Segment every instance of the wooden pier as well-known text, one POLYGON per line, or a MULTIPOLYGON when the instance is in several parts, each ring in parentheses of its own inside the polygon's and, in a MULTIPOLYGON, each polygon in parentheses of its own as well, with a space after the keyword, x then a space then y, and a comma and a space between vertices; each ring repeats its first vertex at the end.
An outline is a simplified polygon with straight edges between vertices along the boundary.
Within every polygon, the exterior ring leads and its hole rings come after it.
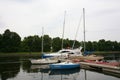
POLYGON ((117 73, 115 74, 120 74, 120 66, 117 66, 105 64, 101 64, 90 62, 80 62, 81 68, 90 69, 96 69, 97 71, 97 69, 108 72, 117 73))

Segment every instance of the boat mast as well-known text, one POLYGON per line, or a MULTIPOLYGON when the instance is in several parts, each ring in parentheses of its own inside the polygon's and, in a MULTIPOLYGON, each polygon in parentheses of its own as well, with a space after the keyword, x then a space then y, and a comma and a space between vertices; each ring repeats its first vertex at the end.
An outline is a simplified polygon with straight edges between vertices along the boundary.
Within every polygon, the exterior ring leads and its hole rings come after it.
POLYGON ((63 44, 64 34, 65 24, 65 20, 66 12, 65 10, 64 17, 63 28, 62 40, 62 44, 61 47, 63 50, 63 44))
POLYGON ((44 33, 44 27, 42 27, 42 42, 41 46, 42 50, 41 48, 41 52, 43 55, 43 43, 44 37, 43 39, 44 35, 43 37, 44 33))
POLYGON ((76 32, 74 41, 72 46, 72 50, 74 48, 76 40, 77 35, 79 30, 80 24, 82 17, 82 16, 81 14, 79 21, 76 32))
POLYGON ((83 7, 83 26, 84 32, 83 30, 84 36, 84 54, 86 49, 85 40, 86 42, 85 35, 85 9, 83 7))

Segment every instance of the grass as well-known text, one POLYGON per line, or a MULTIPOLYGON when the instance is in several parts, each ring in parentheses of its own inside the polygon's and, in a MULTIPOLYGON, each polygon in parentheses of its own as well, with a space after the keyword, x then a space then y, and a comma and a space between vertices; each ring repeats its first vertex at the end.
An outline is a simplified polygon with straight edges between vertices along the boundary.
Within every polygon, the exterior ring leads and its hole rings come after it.
POLYGON ((0 57, 23 57, 21 56, 26 57, 37 56, 41 56, 41 53, 39 52, 18 52, 14 53, 0 53, 0 57))

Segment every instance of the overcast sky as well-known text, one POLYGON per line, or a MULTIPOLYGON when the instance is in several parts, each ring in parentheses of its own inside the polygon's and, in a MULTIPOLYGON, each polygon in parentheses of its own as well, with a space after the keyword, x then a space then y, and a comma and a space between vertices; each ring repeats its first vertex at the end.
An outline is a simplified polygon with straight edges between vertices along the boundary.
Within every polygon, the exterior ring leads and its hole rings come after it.
POLYGON ((42 32, 42 27, 44 27, 44 34, 48 34, 51 37, 61 37, 62 35, 63 24, 64 18, 64 12, 66 11, 65 30, 64 38, 74 39, 75 38, 75 34, 79 23, 80 22, 80 24, 79 31, 77 35, 76 39, 80 41, 83 40, 83 22, 82 20, 80 21, 80 17, 82 16, 82 9, 85 8, 85 15, 86 35, 86 40, 89 41, 97 41, 101 39, 109 40, 114 41, 120 41, 120 0, 0 0, 0 34, 2 34, 6 29, 10 29, 11 31, 16 32, 23 38, 27 36, 33 35, 37 35, 41 36, 42 32))

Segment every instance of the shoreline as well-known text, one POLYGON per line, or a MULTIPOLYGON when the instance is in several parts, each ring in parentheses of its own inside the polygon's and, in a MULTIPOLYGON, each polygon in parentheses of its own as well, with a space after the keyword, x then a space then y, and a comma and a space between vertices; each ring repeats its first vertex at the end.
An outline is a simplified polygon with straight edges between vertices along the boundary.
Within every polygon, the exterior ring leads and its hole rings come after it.
MULTIPOLYGON (((0 53, 0 57, 41 57, 42 53, 41 55, 41 52, 17 52, 15 53, 0 53)), ((93 54, 97 55, 110 54, 120 54, 120 51, 96 51, 91 54, 93 54)), ((49 53, 48 51, 47 53, 49 53)))

